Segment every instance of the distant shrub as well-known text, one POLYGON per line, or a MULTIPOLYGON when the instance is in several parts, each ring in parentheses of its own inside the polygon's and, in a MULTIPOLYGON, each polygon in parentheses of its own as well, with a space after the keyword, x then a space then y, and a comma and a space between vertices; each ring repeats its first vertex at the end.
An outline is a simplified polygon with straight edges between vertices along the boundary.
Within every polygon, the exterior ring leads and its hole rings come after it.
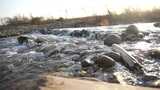
POLYGON ((33 25, 40 25, 44 23, 43 17, 32 17, 30 21, 30 24, 33 25))
POLYGON ((120 13, 122 14, 117 14, 116 12, 112 12, 112 17, 114 21, 114 24, 125 24, 139 22, 159 22, 160 20, 160 8, 154 8, 153 10, 143 11, 142 11, 138 9, 125 9, 124 12, 120 13))
POLYGON ((84 18, 80 18, 74 19, 76 18, 70 19, 65 19, 62 17, 61 17, 57 19, 52 18, 54 17, 47 18, 49 19, 45 19, 42 17, 35 17, 31 16, 31 17, 22 16, 18 15, 11 18, 9 17, 5 18, 1 20, 1 23, 3 23, 3 25, 10 25, 14 26, 21 25, 38 25, 51 24, 56 26, 57 27, 67 27, 67 25, 71 27, 71 26, 74 27, 94 26, 99 25, 103 25, 124 24, 129 24, 137 22, 160 22, 160 8, 154 8, 153 10, 143 11, 142 11, 139 9, 125 9, 123 13, 117 14, 116 12, 112 12, 108 10, 108 15, 105 17, 107 21, 104 20, 104 17, 102 20, 102 16, 98 16, 96 15, 89 17, 84 18), (108 23, 110 24, 105 24, 108 23))
POLYGON ((15 16, 12 18, 8 18, 10 17, 5 18, 5 23, 8 25, 15 25, 13 26, 22 25, 28 25, 30 20, 26 17, 24 16, 15 16))
POLYGON ((63 22, 64 20, 64 18, 60 17, 60 18, 55 21, 63 22))

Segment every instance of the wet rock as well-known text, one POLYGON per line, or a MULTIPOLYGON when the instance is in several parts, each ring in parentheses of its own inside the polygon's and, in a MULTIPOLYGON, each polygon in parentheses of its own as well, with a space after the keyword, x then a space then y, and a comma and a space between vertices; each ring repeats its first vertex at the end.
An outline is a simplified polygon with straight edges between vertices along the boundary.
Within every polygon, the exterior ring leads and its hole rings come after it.
POLYGON ((44 42, 46 40, 40 39, 42 38, 37 38, 35 41, 38 45, 44 42))
POLYGON ((123 39, 123 40, 130 41, 134 41, 138 40, 138 36, 137 36, 133 34, 127 34, 129 35, 125 34, 124 35, 123 37, 122 35, 123 39))
POLYGON ((131 25, 127 27, 125 33, 130 34, 138 35, 139 31, 137 27, 135 25, 131 25))
POLYGON ((63 36, 70 34, 69 33, 69 31, 67 30, 62 30, 60 34, 58 35, 63 36))
POLYGON ((145 76, 141 79, 144 81, 150 81, 153 80, 151 81, 156 80, 159 79, 155 76, 145 76))
POLYGON ((81 34, 79 30, 74 30, 73 33, 72 31, 70 35, 76 37, 81 37, 81 34))
POLYGON ((41 28, 43 29, 39 29, 39 32, 42 34, 49 34, 49 30, 46 28, 41 28))
POLYGON ((160 87, 160 80, 157 80, 153 82, 153 85, 156 87, 160 87))
POLYGON ((146 76, 142 78, 143 82, 144 82, 143 86, 145 86, 156 87, 156 88, 160 87, 160 82, 159 78, 158 78, 154 76, 146 76))
POLYGON ((139 33, 138 36, 138 38, 143 38, 145 35, 143 33, 139 33))
POLYGON ((72 76, 79 76, 81 73, 82 68, 81 65, 77 64, 75 64, 67 68, 66 69, 65 71, 69 72, 72 76))
POLYGON ((28 38, 23 36, 19 36, 17 39, 19 44, 28 43, 28 38))
POLYGON ((148 51, 148 54, 150 57, 160 59, 160 49, 152 49, 148 51))
POLYGON ((143 73, 142 67, 143 69, 143 67, 141 63, 139 63, 139 61, 128 52, 122 47, 116 44, 113 44, 112 47, 113 50, 121 54, 122 57, 125 64, 124 64, 128 69, 137 73, 138 72, 139 73, 143 73))
POLYGON ((108 46, 112 46, 112 44, 120 44, 121 42, 121 37, 117 35, 113 34, 106 36, 106 38, 104 40, 104 44, 108 46))
POLYGON ((126 70, 122 69, 120 68, 122 67, 118 67, 119 71, 113 73, 115 77, 116 77, 120 84, 124 85, 128 85, 126 84, 131 85, 136 85, 138 81, 135 75, 126 70))
POLYGON ((69 35, 70 32, 67 30, 62 30, 56 29, 58 30, 53 29, 55 30, 50 30, 52 34, 60 36, 64 36, 69 35))
POLYGON ((122 63, 123 63, 123 62, 122 58, 120 54, 116 52, 111 52, 103 54, 106 55, 110 57, 116 61, 122 63))
POLYGON ((157 22, 153 24, 155 27, 160 27, 160 22, 157 22))
POLYGON ((114 66, 115 64, 115 62, 111 57, 103 55, 98 55, 92 58, 92 59, 97 66, 104 69, 107 69, 114 66))
POLYGON ((100 33, 97 32, 93 35, 95 35, 95 39, 100 40, 104 40, 105 35, 104 35, 100 33))
POLYGON ((0 76, 0 80, 4 78, 2 77, 4 77, 12 72, 11 71, 7 66, 8 65, 3 65, 1 62, 0 69, 0 73, 1 71, 0 76))
POLYGON ((37 43, 36 40, 34 37, 27 35, 22 35, 18 37, 17 40, 19 44, 24 44, 29 47, 33 47, 42 42, 40 40, 37 40, 37 43))
POLYGON ((143 36, 147 36, 151 33, 149 32, 141 32, 145 35, 143 36))
POLYGON ((44 46, 42 46, 42 48, 38 51, 42 52, 47 56, 52 56, 50 55, 56 54, 60 52, 57 48, 56 50, 56 46, 52 44, 44 46))
POLYGON ((72 34, 69 35, 76 37, 87 37, 91 34, 90 33, 89 31, 82 29, 84 30, 79 31, 81 30, 76 30, 70 33, 72 34))
POLYGON ((72 61, 78 62, 79 60, 80 62, 80 55, 76 54, 72 56, 72 61))
POLYGON ((61 34, 61 31, 59 29, 55 29, 51 31, 53 35, 57 35, 61 34))
POLYGON ((143 38, 143 37, 140 33, 139 35, 139 30, 138 29, 135 25, 131 25, 126 28, 126 29, 121 35, 123 41, 135 41, 141 39, 139 38, 143 38))
POLYGON ((90 32, 86 30, 85 31, 84 29, 80 32, 82 37, 88 37, 90 34, 90 32))
POLYGON ((94 65, 94 61, 92 61, 90 56, 85 59, 81 61, 81 62, 82 67, 86 68, 85 67, 93 66, 94 65))

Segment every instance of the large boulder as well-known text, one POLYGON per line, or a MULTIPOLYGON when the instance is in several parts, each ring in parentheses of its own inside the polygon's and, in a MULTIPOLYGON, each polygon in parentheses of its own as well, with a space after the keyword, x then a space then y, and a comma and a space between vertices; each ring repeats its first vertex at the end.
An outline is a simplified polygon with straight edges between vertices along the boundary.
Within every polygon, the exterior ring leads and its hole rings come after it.
POLYGON ((138 35, 139 31, 137 27, 135 25, 131 25, 127 27, 125 33, 130 34, 138 35))
POLYGON ((111 57, 103 55, 98 55, 92 58, 92 59, 97 66, 101 68, 106 69, 113 67, 115 64, 115 62, 111 57))
POLYGON ((136 41, 143 38, 144 36, 144 34, 139 32, 138 28, 134 25, 131 25, 126 28, 126 29, 121 35, 123 41, 136 41))
POLYGON ((118 35, 115 34, 111 34, 107 36, 106 37, 104 40, 104 44, 108 46, 112 46, 112 44, 120 44, 121 42, 121 37, 118 35))

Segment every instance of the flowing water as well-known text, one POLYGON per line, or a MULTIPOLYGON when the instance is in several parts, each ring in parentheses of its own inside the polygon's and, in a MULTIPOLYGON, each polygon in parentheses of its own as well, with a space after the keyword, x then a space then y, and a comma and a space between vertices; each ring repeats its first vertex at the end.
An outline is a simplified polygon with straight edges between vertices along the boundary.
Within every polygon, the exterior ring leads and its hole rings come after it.
POLYGON ((147 35, 142 40, 134 42, 124 42, 119 45, 127 50, 131 54, 138 59, 145 68, 144 69, 145 75, 137 74, 132 72, 123 65, 117 62, 114 67, 105 71, 92 66, 84 70, 81 64, 82 60, 88 60, 91 64, 90 58, 97 55, 102 54, 109 52, 112 52, 112 48, 103 44, 103 40, 105 36, 112 33, 117 34, 121 34, 121 32, 125 30, 128 25, 120 25, 104 27, 94 27, 76 28, 72 28, 52 29, 48 30, 47 33, 43 34, 36 32, 31 33, 26 35, 34 39, 25 44, 20 45, 17 40, 17 37, 1 38, 0 41, 0 72, 1 70, 0 79, 0 87, 4 89, 8 85, 23 79, 36 79, 38 75, 45 73, 52 73, 59 74, 63 76, 74 77, 90 77, 95 78, 98 80, 123 84, 137 85, 148 86, 156 86, 160 85, 160 80, 158 84, 160 76, 160 60, 151 58, 147 56, 145 56, 148 51, 153 48, 160 48, 159 38, 160 28, 155 28, 152 23, 137 23, 135 24, 141 32, 150 33, 147 35), (70 34, 76 31, 83 31, 82 30, 89 31, 83 35, 79 36, 75 34, 70 34), (42 41, 38 45, 34 40, 38 38, 42 41))

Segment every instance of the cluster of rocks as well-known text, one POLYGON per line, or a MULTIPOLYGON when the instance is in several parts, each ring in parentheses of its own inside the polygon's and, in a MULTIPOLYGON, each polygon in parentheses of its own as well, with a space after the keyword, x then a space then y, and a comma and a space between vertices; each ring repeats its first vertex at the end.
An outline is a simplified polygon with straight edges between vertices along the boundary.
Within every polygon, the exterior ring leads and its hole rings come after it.
POLYGON ((131 25, 129 26, 128 26, 124 32, 123 32, 121 36, 122 38, 122 40, 127 41, 135 41, 143 38, 144 37, 143 33, 140 33, 138 29, 135 25, 131 25))
MULTIPOLYGON (((38 76, 44 73, 53 73, 56 75, 80 77, 93 77, 107 82, 118 83, 122 83, 126 82, 126 84, 137 85, 144 85, 142 86, 149 85, 159 87, 158 80, 159 78, 156 77, 156 80, 146 80, 145 77, 152 77, 144 74, 139 74, 135 73, 134 68, 127 65, 125 59, 129 57, 124 58, 121 56, 125 56, 123 54, 113 50, 113 45, 120 44, 124 41, 131 41, 129 42, 136 41, 142 39, 144 34, 141 34, 137 27, 133 25, 129 25, 126 29, 122 34, 108 33, 100 33, 92 32, 85 30, 76 30, 71 32, 65 31, 54 31, 54 33, 49 31, 50 35, 45 31, 41 31, 42 34, 20 35, 22 36, 17 37, 17 41, 20 42, 12 46, 7 46, 7 43, 5 48, 0 49, 0 59, 1 57, 0 64, 1 62, 0 69, 0 83, 0 89, 3 89, 16 82, 18 82, 24 79, 31 80, 37 80, 38 76), (89 39, 86 37, 91 37, 91 35, 95 39, 89 39), (147 82, 146 84, 145 79, 147 82), (84 37, 83 38, 78 37, 84 37)), ((151 50, 146 54, 152 58, 159 58, 160 54, 160 51, 156 49, 157 50, 151 50)), ((138 67, 137 63, 134 67, 138 67)))
POLYGON ((110 34, 105 37, 104 42, 105 45, 112 46, 112 44, 119 44, 123 42, 124 41, 137 41, 143 39, 145 35, 142 33, 140 33, 140 32, 136 26, 135 25, 131 25, 127 27, 125 31, 123 31, 121 35, 115 34, 110 34))
POLYGON ((90 35, 89 31, 85 30, 76 30, 72 32, 71 33, 70 35, 74 37, 88 37, 90 35))
MULTIPOLYGON (((4 76, 0 80, 5 81, 2 84, 8 83, 11 79, 7 78, 11 78, 16 81, 17 78, 21 78, 18 76, 23 73, 25 74, 23 79, 29 79, 27 78, 33 75, 33 76, 37 77, 38 74, 49 72, 66 72, 63 75, 69 76, 88 77, 102 78, 99 80, 102 80, 110 82, 119 82, 113 74, 117 61, 121 63, 121 56, 115 52, 112 52, 112 50, 106 46, 97 42, 93 42, 89 41, 87 42, 77 38, 60 38, 47 36, 43 35, 38 36, 35 40, 36 35, 35 34, 34 38, 27 38, 28 41, 26 43, 26 38, 22 37, 18 37, 17 39, 19 42, 20 46, 25 46, 28 48, 19 48, 15 49, 17 53, 8 56, 8 54, 4 52, 2 53, 5 53, 1 55, 6 55, 6 57, 3 56, 4 60, 1 60, 1 63, 7 63, 5 64, 1 64, 8 68, 0 71, 2 71, 1 76, 4 76), (52 38, 52 41, 48 40, 47 42, 39 42, 42 44, 38 44, 36 41, 39 37, 44 38, 52 38), (34 41, 35 43, 32 47, 27 45, 30 43, 28 39, 33 39, 33 43, 34 41), (107 77, 105 76, 100 76, 103 75, 108 72, 109 75, 107 77), (103 78, 101 77, 105 77, 105 79, 103 78), (13 77, 16 76, 18 77, 13 77)), ((13 48, 11 48, 10 52, 12 52, 12 49, 16 47, 14 45, 13 48)), ((26 34, 25 37, 29 37, 26 34)))

